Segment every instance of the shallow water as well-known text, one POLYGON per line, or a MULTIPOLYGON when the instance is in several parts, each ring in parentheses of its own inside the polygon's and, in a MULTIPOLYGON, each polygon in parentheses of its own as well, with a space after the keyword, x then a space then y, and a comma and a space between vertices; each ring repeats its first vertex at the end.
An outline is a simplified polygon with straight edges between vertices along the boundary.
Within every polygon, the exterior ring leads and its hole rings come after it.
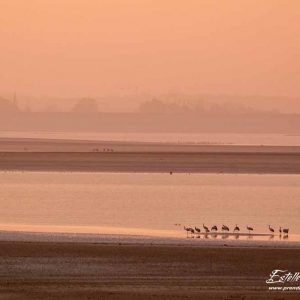
POLYGON ((0 138, 26 138, 59 139, 85 140, 104 141, 138 142, 155 142, 172 143, 211 144, 222 144, 226 145, 230 144, 235 145, 257 145, 280 146, 300 146, 300 135, 278 134, 259 134, 219 133, 143 133, 129 133, 125 132, 121 133, 113 132, 114 133, 96 132, 38 132, 40 131, 32 132, 0 131, 0 138))
MULTIPOLYGON (((66 173, 44 172, 0 172, 0 179, 1 192, 0 197, 1 224, 0 230, 13 230, 67 232, 145 235, 179 237, 186 237, 183 226, 199 226, 202 230, 202 224, 209 226, 226 224, 232 230, 237 223, 243 233, 247 233, 246 225, 254 227, 254 233, 269 233, 268 227, 269 223, 275 229, 277 235, 279 226, 290 228, 290 235, 288 240, 297 240, 300 233, 300 194, 300 175, 252 175, 176 174, 172 175, 164 174, 128 174, 106 173, 66 173)), ((242 240, 280 240, 279 236, 268 236, 252 237, 240 235, 238 238, 242 240)), ((236 236, 201 236, 200 239, 236 239, 236 236)))

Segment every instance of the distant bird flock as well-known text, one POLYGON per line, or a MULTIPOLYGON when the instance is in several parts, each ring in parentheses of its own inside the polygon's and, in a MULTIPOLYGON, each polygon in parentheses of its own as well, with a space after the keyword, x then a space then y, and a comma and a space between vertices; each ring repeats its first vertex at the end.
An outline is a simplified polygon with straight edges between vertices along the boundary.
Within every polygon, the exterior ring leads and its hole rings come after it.
MULTIPOLYGON (((202 234, 218 234, 216 233, 223 234, 230 234, 230 228, 227 226, 223 224, 221 228, 222 232, 218 232, 218 226, 214 225, 210 228, 203 223, 202 228, 203 226, 203 232, 202 232, 200 227, 187 227, 185 226, 183 227, 187 234, 188 237, 189 233, 191 235, 204 233, 202 234)), ((289 229, 280 227, 278 231, 280 236, 282 235, 287 236, 289 232, 289 229)), ((254 230, 254 228, 246 224, 245 228, 247 231, 249 235, 255 235, 254 230)), ((240 227, 236 224, 232 231, 232 234, 234 234, 238 235, 240 232, 240 227)), ((269 225, 268 224, 268 228, 271 235, 275 235, 275 229, 269 225)), ((180 224, 176 223, 175 226, 180 226, 180 224)), ((256 234, 259 235, 261 234, 256 234)))

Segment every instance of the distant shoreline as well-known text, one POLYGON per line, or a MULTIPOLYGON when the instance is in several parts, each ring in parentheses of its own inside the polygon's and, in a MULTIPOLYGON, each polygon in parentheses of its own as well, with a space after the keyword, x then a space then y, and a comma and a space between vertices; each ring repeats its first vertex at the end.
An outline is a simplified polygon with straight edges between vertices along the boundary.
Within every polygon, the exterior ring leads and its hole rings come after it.
POLYGON ((97 151, 102 152, 109 149, 119 152, 248 152, 255 152, 278 153, 285 152, 300 153, 300 146, 292 145, 251 144, 242 144, 230 142, 186 141, 159 141, 127 140, 109 139, 109 135, 106 138, 102 137, 102 139, 90 139, 87 137, 84 139, 72 138, 26 137, 22 138, 16 137, 0 137, 0 152, 90 152, 97 151))

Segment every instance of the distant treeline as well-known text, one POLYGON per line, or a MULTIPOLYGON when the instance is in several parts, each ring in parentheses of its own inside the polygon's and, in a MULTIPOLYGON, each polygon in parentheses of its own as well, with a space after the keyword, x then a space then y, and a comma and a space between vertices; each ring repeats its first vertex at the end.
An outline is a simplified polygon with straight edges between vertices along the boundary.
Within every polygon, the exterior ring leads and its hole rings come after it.
POLYGON ((104 113, 98 112, 96 102, 92 99, 86 98, 76 103, 71 112, 32 112, 19 109, 16 103, 4 99, 0 99, 0 130, 13 131, 79 131, 102 132, 215 132, 248 133, 273 133, 296 134, 300 133, 300 115, 296 114, 286 114, 258 111, 246 108, 236 110, 218 106, 219 109, 210 108, 206 109, 188 106, 188 105, 164 103, 157 100, 152 100, 142 104, 139 111, 135 113, 104 113))

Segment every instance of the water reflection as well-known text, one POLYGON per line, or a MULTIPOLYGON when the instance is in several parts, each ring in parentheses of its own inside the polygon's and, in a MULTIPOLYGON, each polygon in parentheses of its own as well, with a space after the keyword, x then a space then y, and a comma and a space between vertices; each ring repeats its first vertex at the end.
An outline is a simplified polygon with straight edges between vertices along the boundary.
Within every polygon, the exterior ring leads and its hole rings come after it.
POLYGON ((229 238, 229 234, 223 234, 222 237, 222 239, 228 239, 229 238))
POLYGON ((212 238, 216 239, 218 236, 218 234, 216 233, 212 233, 211 236, 212 238))
POLYGON ((266 234, 241 233, 235 233, 213 232, 205 233, 199 232, 201 233, 196 233, 188 235, 187 234, 187 238, 193 238, 211 240, 209 239, 217 240, 215 239, 226 240, 226 239, 233 240, 249 240, 274 241, 287 240, 289 239, 289 235, 285 234, 286 235, 266 234))

